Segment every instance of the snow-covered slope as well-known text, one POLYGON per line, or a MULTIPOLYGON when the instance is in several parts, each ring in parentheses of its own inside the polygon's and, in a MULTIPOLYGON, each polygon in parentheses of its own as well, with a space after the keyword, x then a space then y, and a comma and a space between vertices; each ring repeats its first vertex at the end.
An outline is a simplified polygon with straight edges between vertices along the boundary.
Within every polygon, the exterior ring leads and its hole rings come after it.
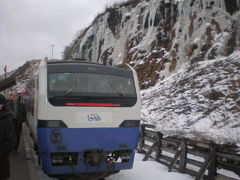
POLYGON ((9 89, 9 93, 10 95, 11 91, 15 91, 20 93, 23 92, 28 89, 28 87, 29 83, 33 76, 36 71, 37 71, 40 60, 30 60, 25 63, 17 69, 8 73, 8 77, 11 76, 13 76, 16 80, 16 85, 15 85, 9 89))
POLYGON ((157 129, 167 135, 180 135, 191 138, 197 138, 214 140, 219 143, 230 142, 240 144, 240 51, 236 51, 230 56, 212 60, 198 62, 188 66, 185 64, 178 72, 159 82, 153 87, 142 91, 142 101, 143 99, 142 116, 143 122, 156 125, 157 129))

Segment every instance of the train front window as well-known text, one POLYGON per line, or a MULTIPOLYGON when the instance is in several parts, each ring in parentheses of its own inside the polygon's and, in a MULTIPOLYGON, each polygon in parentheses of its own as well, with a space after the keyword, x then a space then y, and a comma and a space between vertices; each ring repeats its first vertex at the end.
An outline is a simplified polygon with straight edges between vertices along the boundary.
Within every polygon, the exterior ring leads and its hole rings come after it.
POLYGON ((53 102, 52 104, 57 105, 64 105, 63 101, 67 103, 67 99, 72 98, 77 102, 82 102, 87 103, 91 102, 108 103, 118 103, 118 105, 120 101, 123 102, 119 104, 123 105, 130 106, 130 104, 135 104, 136 100, 136 93, 133 78, 119 76, 113 75, 100 74, 86 73, 52 73, 48 75, 48 96, 50 99, 50 103, 53 102), (53 103, 58 102, 60 103, 53 103))
POLYGON ((111 96, 135 96, 135 92, 134 83, 133 79, 122 77, 117 76, 100 74, 78 73, 58 73, 54 74, 49 74, 49 87, 49 93, 53 95, 67 95, 65 94, 80 95, 82 96, 87 95, 93 94, 101 95, 101 94, 105 96, 107 94, 111 96))

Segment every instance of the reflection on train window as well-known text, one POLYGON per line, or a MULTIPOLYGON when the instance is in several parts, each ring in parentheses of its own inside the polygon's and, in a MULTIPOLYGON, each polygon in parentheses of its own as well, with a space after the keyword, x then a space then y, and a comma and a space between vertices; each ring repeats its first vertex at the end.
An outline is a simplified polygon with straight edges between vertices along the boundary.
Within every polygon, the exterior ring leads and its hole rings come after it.
POLYGON ((133 79, 124 77, 109 75, 100 74, 78 73, 54 73, 48 75, 48 85, 49 91, 54 91, 66 93, 66 91, 78 93, 78 92, 83 93, 108 93, 122 95, 131 95, 135 94, 135 89, 133 79))

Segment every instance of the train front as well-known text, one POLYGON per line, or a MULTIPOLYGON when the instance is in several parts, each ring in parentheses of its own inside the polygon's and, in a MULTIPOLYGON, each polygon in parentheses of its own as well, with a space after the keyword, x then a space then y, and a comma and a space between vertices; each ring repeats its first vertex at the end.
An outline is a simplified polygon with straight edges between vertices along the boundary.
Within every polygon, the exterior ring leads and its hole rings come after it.
POLYGON ((55 63, 46 63, 46 68, 42 67, 39 72, 39 87, 38 112, 38 140, 40 156, 42 161, 42 166, 45 173, 51 176, 96 176, 106 176, 124 169, 131 169, 133 165, 135 151, 137 147, 139 136, 140 112, 140 98, 137 77, 135 71, 129 67, 129 69, 125 69, 93 64, 81 63, 55 63))

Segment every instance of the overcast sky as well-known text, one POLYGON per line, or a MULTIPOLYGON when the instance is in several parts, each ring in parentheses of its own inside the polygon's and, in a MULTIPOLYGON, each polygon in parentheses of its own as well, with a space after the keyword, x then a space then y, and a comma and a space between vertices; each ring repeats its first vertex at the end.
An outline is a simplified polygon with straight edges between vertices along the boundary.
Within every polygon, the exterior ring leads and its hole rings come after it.
POLYGON ((122 0, 0 0, 0 74, 3 74, 3 69, 4 65, 7 65, 9 71, 14 69, 22 65, 27 61, 33 59, 41 59, 45 57, 52 58, 52 50, 51 45, 54 44, 53 53, 54 58, 61 58, 64 47, 72 41, 76 33, 89 25, 97 14, 103 12, 106 6, 122 0))

